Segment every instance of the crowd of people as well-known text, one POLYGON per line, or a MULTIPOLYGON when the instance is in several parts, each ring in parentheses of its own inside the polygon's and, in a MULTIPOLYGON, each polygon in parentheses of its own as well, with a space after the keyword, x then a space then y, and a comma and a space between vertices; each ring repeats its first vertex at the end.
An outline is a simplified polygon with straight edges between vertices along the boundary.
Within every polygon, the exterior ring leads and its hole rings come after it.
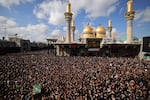
POLYGON ((114 57, 108 58, 110 57, 81 57, 77 56, 67 57, 57 57, 52 54, 47 54, 46 50, 41 52, 33 52, 25 54, 19 53, 21 54, 13 54, 2 56, 0 56, 0 99, 9 100, 31 100, 35 99, 42 100, 150 100, 150 65, 146 62, 139 60, 138 57, 132 58, 119 57, 119 58, 114 57), (33 91, 35 84, 40 84, 41 88, 40 92, 36 94, 33 91))

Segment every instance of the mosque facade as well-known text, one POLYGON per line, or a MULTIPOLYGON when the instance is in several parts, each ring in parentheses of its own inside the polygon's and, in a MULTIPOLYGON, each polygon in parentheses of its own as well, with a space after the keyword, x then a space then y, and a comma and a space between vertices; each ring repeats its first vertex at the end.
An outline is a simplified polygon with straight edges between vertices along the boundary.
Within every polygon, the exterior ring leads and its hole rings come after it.
POLYGON ((115 35, 112 31, 112 20, 108 20, 108 35, 106 38, 106 28, 101 25, 97 26, 96 30, 95 28, 94 30, 89 24, 84 27, 82 34, 78 34, 78 38, 76 41, 74 38, 75 31, 76 27, 75 26, 75 22, 73 18, 72 17, 73 15, 71 11, 71 6, 70 2, 67 2, 66 11, 64 14, 65 15, 66 25, 67 26, 66 31, 66 37, 61 40, 54 43, 54 44, 56 48, 56 55, 59 56, 134 56, 138 55, 138 54, 140 50, 140 42, 136 42, 132 40, 132 29, 135 12, 132 8, 133 2, 133 0, 129 0, 127 3, 127 10, 124 15, 126 20, 126 32, 127 38, 126 42, 121 42, 115 41, 115 35))

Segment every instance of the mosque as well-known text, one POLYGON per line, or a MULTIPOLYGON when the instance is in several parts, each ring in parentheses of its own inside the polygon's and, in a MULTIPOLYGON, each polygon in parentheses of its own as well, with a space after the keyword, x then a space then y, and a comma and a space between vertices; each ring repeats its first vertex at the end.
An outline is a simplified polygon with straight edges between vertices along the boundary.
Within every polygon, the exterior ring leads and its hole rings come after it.
MULTIPOLYGON (((133 24, 132 23, 134 18, 135 12, 132 8, 133 2, 133 0, 129 0, 127 3, 127 10, 124 15, 126 20, 126 32, 127 40, 124 42, 119 42, 115 40, 115 35, 113 31, 112 33, 112 20, 108 20, 108 35, 106 38, 106 28, 105 28, 101 25, 100 25, 95 29, 92 28, 89 24, 84 27, 82 34, 78 34, 78 38, 79 39, 75 40, 75 31, 76 27, 75 26, 75 22, 72 18, 73 15, 71 11, 71 6, 70 2, 67 2, 66 8, 66 12, 64 13, 67 27, 66 32, 66 37, 61 39, 54 42, 53 43, 56 49, 56 55, 59 56, 118 56, 124 56, 124 57, 128 56, 133 57, 137 55, 140 51, 140 47, 141 43, 137 41, 133 41, 132 35, 133 37, 132 30, 133 32, 132 28, 133 24)), ((49 38, 48 43, 52 41, 49 38)))

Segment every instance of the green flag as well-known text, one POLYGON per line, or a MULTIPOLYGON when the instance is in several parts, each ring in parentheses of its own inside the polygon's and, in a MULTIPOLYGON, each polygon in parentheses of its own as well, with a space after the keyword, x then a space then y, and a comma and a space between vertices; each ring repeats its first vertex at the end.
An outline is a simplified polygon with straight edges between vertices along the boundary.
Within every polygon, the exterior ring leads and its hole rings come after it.
POLYGON ((33 87, 33 95, 40 93, 41 93, 41 85, 39 84, 35 84, 33 87))

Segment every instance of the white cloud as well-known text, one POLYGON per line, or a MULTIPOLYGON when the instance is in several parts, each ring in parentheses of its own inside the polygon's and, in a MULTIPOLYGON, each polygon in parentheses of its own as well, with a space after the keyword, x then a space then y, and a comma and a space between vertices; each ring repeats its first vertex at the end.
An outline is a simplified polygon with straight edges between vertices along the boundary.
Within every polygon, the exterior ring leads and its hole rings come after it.
MULTIPOLYGON (((112 28, 112 33, 114 33, 114 38, 117 40, 121 40, 126 37, 126 33, 124 32, 121 33, 119 32, 118 31, 116 28, 112 28)), ((109 35, 108 29, 106 32, 106 37, 110 36, 109 35)))
POLYGON ((64 15, 65 7, 65 3, 63 1, 59 0, 47 0, 45 1, 44 1, 33 10, 35 11, 33 11, 37 18, 42 19, 47 19, 49 24, 55 25, 59 25, 65 23, 64 15))
POLYGON ((35 0, 0 0, 0 6, 2 6, 8 8, 9 8, 14 5, 19 5, 20 3, 33 2, 35 0))
POLYGON ((117 29, 116 28, 112 28, 112 32, 117 33, 117 29))
POLYGON ((116 8, 115 6, 111 6, 108 10, 107 12, 107 16, 108 16, 117 9, 116 8))
POLYGON ((66 25, 64 28, 63 26, 63 31, 66 31, 67 27, 66 25))
MULTIPOLYGON (((79 0, 81 1, 74 0, 70 0, 70 1, 72 5, 71 7, 72 11, 74 14, 76 16, 80 10, 84 10, 86 14, 87 17, 92 18, 96 18, 100 16, 108 16, 113 12, 116 10, 116 5, 119 0, 92 0, 94 1, 88 0, 79 0)), ((33 11, 37 18, 44 19, 48 20, 49 24, 56 25, 61 25, 65 23, 64 13, 66 8, 66 2, 65 2, 61 0, 48 0, 44 1, 36 7, 35 7, 34 11, 33 11)))
POLYGON ((49 28, 47 28, 49 27, 44 24, 37 24, 35 25, 28 25, 24 27, 20 27, 14 28, 10 31, 13 32, 17 32, 17 30, 20 35, 21 33, 21 35, 24 39, 28 39, 32 41, 42 41, 40 42, 45 41, 47 41, 45 39, 47 38, 47 34, 51 33, 50 32, 49 28))
POLYGON ((47 35, 46 34, 50 32, 47 26, 43 24, 38 24, 34 25, 28 25, 24 27, 19 27, 9 28, 8 30, 8 34, 15 34, 16 33, 24 39, 28 39, 32 41, 38 41, 42 42, 46 41, 47 35))
POLYGON ((125 9, 127 8, 121 7, 119 11, 119 14, 123 14, 125 9))
POLYGON ((0 25, 4 27, 6 26, 7 27, 12 27, 16 26, 16 22, 15 21, 11 19, 7 19, 6 17, 2 16, 0 16, 0 25))
POLYGON ((120 33, 114 33, 115 35, 116 40, 125 40, 126 38, 126 33, 124 32, 120 33))
POLYGON ((118 31, 115 27, 114 29, 113 27, 112 32, 114 32, 114 36, 116 40, 125 40, 126 38, 126 32, 118 32, 118 31))
POLYGON ((119 0, 92 0, 94 1, 88 0, 83 0, 79 2, 78 2, 75 0, 70 0, 70 1, 73 5, 72 4, 72 9, 76 11, 74 12, 77 12, 82 9, 86 12, 87 16, 91 18, 91 17, 95 18, 101 16, 107 16, 111 14, 116 8, 116 5, 119 0))
POLYGON ((62 35, 60 30, 56 29, 57 30, 53 30, 51 33, 52 36, 54 37, 58 37, 62 35))
POLYGON ((16 22, 15 21, 2 16, 0 16, 0 24, 1 22, 0 26, 1 25, 0 29, 1 33, 1 37, 4 36, 5 32, 4 27, 5 29, 5 24, 6 26, 6 32, 7 36, 12 36, 17 33, 18 35, 19 36, 24 39, 28 39, 32 41, 45 42, 48 34, 49 35, 50 35, 50 31, 47 25, 40 23, 41 24, 32 25, 30 24, 26 26, 22 27, 17 26, 16 22))
POLYGON ((138 10, 135 14, 135 20, 139 21, 137 22, 139 23, 150 22, 150 12, 149 14, 150 10, 150 7, 146 7, 148 8, 142 10, 138 10))

